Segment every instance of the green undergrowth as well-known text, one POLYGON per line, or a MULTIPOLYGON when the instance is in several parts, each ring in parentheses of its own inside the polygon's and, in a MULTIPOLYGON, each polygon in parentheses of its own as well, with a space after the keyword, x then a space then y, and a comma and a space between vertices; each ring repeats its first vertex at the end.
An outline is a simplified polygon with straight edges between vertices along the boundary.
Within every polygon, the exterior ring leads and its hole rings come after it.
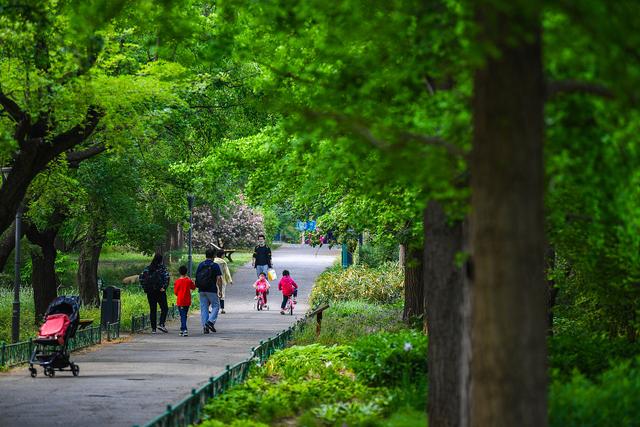
POLYGON ((335 302, 326 312, 323 321, 323 332, 315 343, 315 322, 311 321, 297 333, 292 346, 276 353, 262 366, 254 366, 246 382, 209 401, 205 409, 206 419, 201 425, 207 427, 232 426, 296 425, 301 426, 425 426, 427 422, 424 410, 426 399, 426 363, 427 339, 420 331, 408 329, 399 323, 400 307, 392 305, 383 306, 360 301, 335 302), (346 333, 335 333, 348 324, 352 325, 346 333))
POLYGON ((553 427, 586 427, 590 426, 607 427, 628 427, 640 425, 640 357, 620 362, 591 379, 575 370, 569 381, 554 380, 550 388, 549 403, 549 424, 553 427))
POLYGON ((403 296, 404 281, 403 272, 398 263, 388 262, 376 267, 371 267, 364 265, 355 265, 343 270, 337 267, 331 268, 321 274, 316 281, 310 297, 310 302, 313 306, 340 301, 356 300, 384 304, 395 303, 402 300, 403 296))

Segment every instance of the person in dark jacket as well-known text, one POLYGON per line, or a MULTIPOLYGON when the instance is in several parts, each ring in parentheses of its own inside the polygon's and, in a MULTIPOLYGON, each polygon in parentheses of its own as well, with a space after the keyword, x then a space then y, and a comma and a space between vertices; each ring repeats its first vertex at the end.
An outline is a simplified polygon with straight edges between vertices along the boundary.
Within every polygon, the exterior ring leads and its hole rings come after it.
POLYGON ((196 287, 198 288, 200 301, 201 321, 204 335, 210 332, 216 332, 215 323, 217 319, 220 306, 220 288, 222 284, 222 272, 218 264, 214 262, 216 252, 212 249, 208 249, 205 254, 206 259, 198 265, 196 272, 196 287), (208 311, 211 307, 211 312, 208 311))
POLYGON ((139 277, 142 286, 147 296, 150 310, 150 320, 152 329, 152 333, 156 333, 156 328, 165 333, 168 333, 165 323, 168 313, 167 292, 169 281, 169 274, 163 262, 163 255, 156 253, 150 265, 144 269, 143 273, 139 277), (159 325, 157 325, 157 307, 159 304, 161 312, 159 325))
POLYGON ((266 278, 268 275, 268 271, 272 266, 272 257, 271 250, 266 244, 265 237, 262 233, 258 237, 258 246, 255 247, 253 255, 253 266, 256 270, 256 273, 259 278, 260 273, 264 273, 266 278))

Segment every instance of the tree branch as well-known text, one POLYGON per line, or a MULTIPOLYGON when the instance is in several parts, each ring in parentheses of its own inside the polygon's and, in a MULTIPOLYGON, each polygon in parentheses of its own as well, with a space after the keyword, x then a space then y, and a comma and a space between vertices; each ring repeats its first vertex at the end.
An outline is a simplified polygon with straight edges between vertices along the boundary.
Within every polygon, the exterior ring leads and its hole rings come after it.
POLYGON ((83 150, 79 150, 66 153, 66 157, 68 164, 69 168, 77 168, 81 162, 85 160, 95 156, 105 151, 107 147, 102 143, 97 143, 83 150))
POLYGON ((595 95, 607 99, 615 98, 613 92, 603 85, 595 83, 575 80, 560 80, 556 81, 548 82, 546 86, 546 99, 549 99, 557 95, 565 93, 579 93, 595 95))
POLYGON ((306 114, 317 118, 328 118, 334 120, 338 123, 343 125, 350 130, 363 138, 376 148, 383 150, 390 150, 400 148, 410 141, 415 141, 443 148, 450 154, 455 157, 465 157, 466 155, 463 150, 447 142, 440 137, 413 133, 404 131, 398 132, 392 130, 388 131, 402 144, 395 144, 380 140, 373 133, 370 128, 357 119, 339 113, 325 112, 307 111, 306 114))
POLYGON ((96 128, 104 113, 98 110, 97 107, 92 105, 88 109, 83 123, 77 125, 65 132, 54 137, 52 142, 54 150, 61 153, 72 148, 86 140, 96 128))
POLYGON ((3 108, 16 123, 19 123, 23 121, 28 118, 28 115, 19 107, 17 103, 10 98, 4 94, 4 92, 0 91, 0 104, 3 108))

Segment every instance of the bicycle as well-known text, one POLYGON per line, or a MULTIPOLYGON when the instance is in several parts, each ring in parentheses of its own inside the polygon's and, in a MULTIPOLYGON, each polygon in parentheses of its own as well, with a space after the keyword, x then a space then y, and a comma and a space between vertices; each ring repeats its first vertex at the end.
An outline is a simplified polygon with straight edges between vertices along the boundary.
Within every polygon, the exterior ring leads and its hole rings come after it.
POLYGON ((259 292, 256 301, 255 307, 257 311, 262 311, 265 306, 267 310, 269 310, 269 306, 265 303, 264 294, 263 292, 259 292))
POLYGON ((284 312, 287 313, 287 312, 291 315, 293 315, 293 313, 296 303, 294 300, 294 298, 292 294, 288 299, 284 309, 284 312))

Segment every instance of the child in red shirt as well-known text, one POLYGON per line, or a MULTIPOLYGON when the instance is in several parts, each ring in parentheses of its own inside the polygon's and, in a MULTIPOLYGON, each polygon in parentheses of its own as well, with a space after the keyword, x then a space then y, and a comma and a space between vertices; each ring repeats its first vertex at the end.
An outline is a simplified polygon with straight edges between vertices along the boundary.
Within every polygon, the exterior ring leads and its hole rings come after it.
POLYGON ((188 310, 191 304, 191 291, 197 289, 194 283, 187 275, 187 267, 183 265, 179 267, 180 278, 175 281, 174 286, 174 293, 177 297, 176 305, 178 306, 181 320, 180 336, 188 336, 187 321, 188 310))
POLYGON ((256 300, 261 293, 263 296, 265 306, 267 303, 267 296, 270 285, 266 278, 265 273, 261 272, 257 281, 252 285, 256 290, 256 300))
POLYGON ((278 289, 282 291, 283 295, 283 301, 281 305, 281 314, 285 315, 284 309, 286 306, 288 299, 293 296, 293 302, 295 303, 296 301, 298 286, 295 282, 290 276, 290 272, 288 270, 284 270, 281 276, 283 276, 278 285, 278 289))

